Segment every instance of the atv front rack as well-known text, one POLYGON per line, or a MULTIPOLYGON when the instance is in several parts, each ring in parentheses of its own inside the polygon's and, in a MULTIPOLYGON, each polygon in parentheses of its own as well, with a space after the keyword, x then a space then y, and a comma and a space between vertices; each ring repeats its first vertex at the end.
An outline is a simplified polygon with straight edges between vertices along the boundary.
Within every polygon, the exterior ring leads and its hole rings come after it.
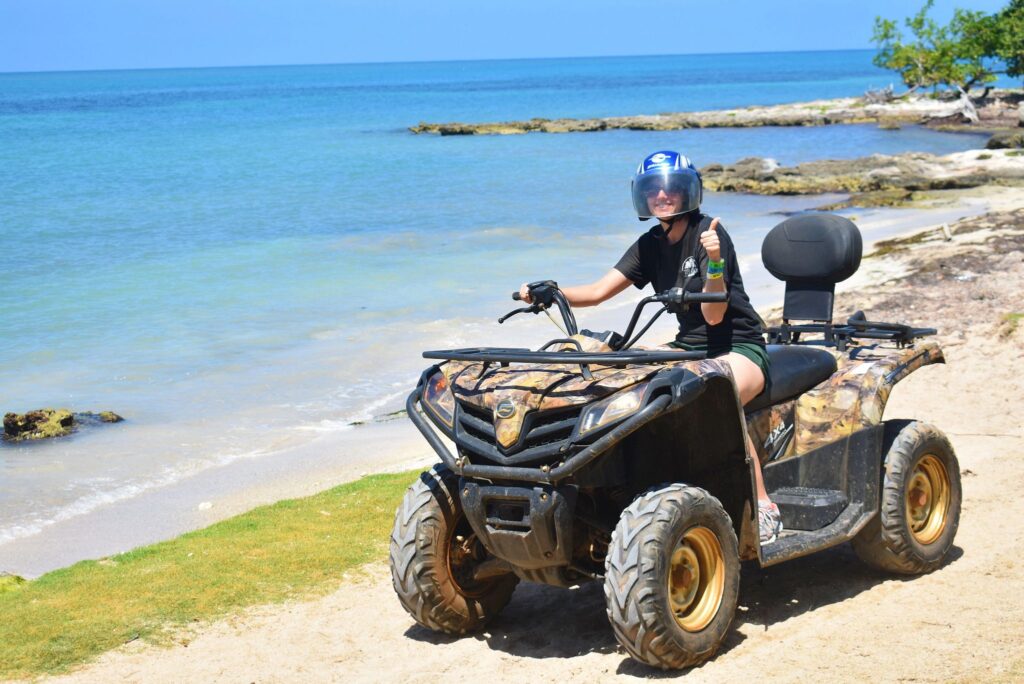
POLYGON ((428 351, 422 353, 424 358, 438 360, 451 360, 479 362, 484 364, 484 368, 493 363, 498 363, 505 367, 512 363, 556 364, 579 365, 584 378, 588 380, 593 379, 589 366, 593 365, 620 367, 630 364, 661 364, 682 361, 702 360, 706 358, 706 353, 691 351, 634 350, 609 352, 583 352, 577 340, 569 339, 552 340, 538 351, 521 348, 504 348, 484 347, 428 351), (556 343, 574 344, 581 351, 546 351, 546 348, 556 343))

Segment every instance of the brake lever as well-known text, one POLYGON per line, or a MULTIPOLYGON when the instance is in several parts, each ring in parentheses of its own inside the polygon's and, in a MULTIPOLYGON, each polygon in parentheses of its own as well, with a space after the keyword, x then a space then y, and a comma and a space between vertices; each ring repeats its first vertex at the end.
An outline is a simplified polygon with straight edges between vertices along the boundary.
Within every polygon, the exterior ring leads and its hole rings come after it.
POLYGON ((538 313, 544 308, 537 304, 534 304, 530 306, 517 309, 512 311, 497 319, 497 323, 501 324, 506 320, 517 314, 524 313, 538 313))

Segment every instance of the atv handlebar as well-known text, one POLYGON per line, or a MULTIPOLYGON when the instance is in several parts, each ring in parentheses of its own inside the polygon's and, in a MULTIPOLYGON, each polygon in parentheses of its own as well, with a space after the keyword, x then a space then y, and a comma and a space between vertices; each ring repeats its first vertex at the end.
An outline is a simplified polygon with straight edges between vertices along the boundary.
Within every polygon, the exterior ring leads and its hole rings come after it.
POLYGON ((729 292, 689 292, 680 287, 676 287, 657 294, 648 298, 649 301, 660 302, 672 304, 723 303, 728 302, 729 292))
MULTIPOLYGON (((727 303, 729 298, 729 292, 689 292, 680 287, 676 287, 643 299, 638 303, 620 343, 615 349, 627 349, 639 339, 665 310, 680 312, 692 304, 713 303, 727 303), (630 338, 635 328, 643 308, 653 302, 665 304, 634 338, 630 338)), ((545 280, 527 284, 532 302, 530 306, 514 310, 498 319, 499 324, 519 313, 538 313, 547 309, 553 304, 557 306, 566 325, 565 332, 569 337, 578 333, 577 325, 569 303, 555 281, 545 280)), ((521 294, 517 291, 512 294, 512 300, 522 301, 521 294)))
POLYGON ((622 336, 622 345, 617 348, 626 350, 639 340, 661 314, 667 311, 678 313, 683 311, 692 304, 709 303, 724 303, 728 301, 729 292, 689 292, 680 287, 677 287, 642 299, 638 304, 625 331, 622 336), (635 336, 631 337, 644 307, 648 304, 654 302, 665 304, 635 336))
MULTIPOLYGON (((531 282, 527 285, 532 301, 530 306, 514 310, 498 319, 499 325, 512 316, 521 313, 532 313, 536 314, 547 309, 554 304, 558 309, 565 324, 565 333, 570 336, 578 334, 578 327, 570 305, 563 294, 558 288, 557 282, 551 280, 531 282)), ((523 301, 519 292, 513 292, 512 300, 523 301)))

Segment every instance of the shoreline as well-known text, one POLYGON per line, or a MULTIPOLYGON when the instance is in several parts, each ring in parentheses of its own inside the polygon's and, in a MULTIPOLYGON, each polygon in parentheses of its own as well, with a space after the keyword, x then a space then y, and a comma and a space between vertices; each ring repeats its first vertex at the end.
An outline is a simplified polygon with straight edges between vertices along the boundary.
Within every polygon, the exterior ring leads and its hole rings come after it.
POLYGON ((694 128, 740 128, 770 126, 817 126, 841 124, 872 123, 896 128, 905 124, 924 124, 945 127, 955 131, 964 130, 997 132, 1015 127, 1017 123, 1017 109, 1024 100, 1024 91, 1017 89, 993 90, 976 104, 980 121, 975 126, 963 126, 962 106, 958 100, 941 100, 922 95, 904 95, 881 102, 869 102, 865 97, 851 97, 717 110, 588 118, 537 118, 500 122, 469 123, 455 122, 440 123, 422 122, 407 129, 414 134, 459 135, 513 135, 529 133, 565 133, 598 132, 621 129, 644 131, 664 131, 694 128))
MULTIPOLYGON (((240 459, 74 517, 48 525, 41 532, 0 545, 0 570, 31 578, 84 559, 106 556, 198 529, 258 506, 286 498, 305 496, 368 474, 418 468, 437 458, 415 428, 403 415, 389 421, 378 418, 344 431, 325 433, 299 446, 261 456, 240 459)), ((1009 188, 989 188, 950 192, 949 205, 937 211, 923 207, 855 218, 865 236, 865 255, 870 254, 870 244, 934 231, 939 225, 967 216, 1024 207, 1024 194, 1009 188)), ((759 310, 768 311, 781 303, 783 285, 766 274, 753 252, 741 255, 747 275, 748 291, 759 310)), ((631 297, 576 313, 581 326, 597 330, 621 328, 624 311, 643 295, 631 292, 631 297)), ((858 273, 837 289, 843 291, 875 284, 901 275, 900 265, 867 257, 858 273)), ((530 344, 554 329, 540 316, 518 331, 523 342, 530 344)), ((674 321, 660 320, 648 335, 651 343, 660 335, 674 335, 674 321)))

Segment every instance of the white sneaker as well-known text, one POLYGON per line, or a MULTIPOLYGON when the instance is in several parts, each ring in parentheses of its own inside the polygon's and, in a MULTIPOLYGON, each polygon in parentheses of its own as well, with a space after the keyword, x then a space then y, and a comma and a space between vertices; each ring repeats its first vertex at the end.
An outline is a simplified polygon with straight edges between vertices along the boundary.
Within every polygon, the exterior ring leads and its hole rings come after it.
POLYGON ((778 536, 783 530, 783 525, 781 519, 781 515, 777 505, 773 502, 764 503, 759 501, 758 518, 760 542, 763 545, 769 544, 777 540, 778 536))

